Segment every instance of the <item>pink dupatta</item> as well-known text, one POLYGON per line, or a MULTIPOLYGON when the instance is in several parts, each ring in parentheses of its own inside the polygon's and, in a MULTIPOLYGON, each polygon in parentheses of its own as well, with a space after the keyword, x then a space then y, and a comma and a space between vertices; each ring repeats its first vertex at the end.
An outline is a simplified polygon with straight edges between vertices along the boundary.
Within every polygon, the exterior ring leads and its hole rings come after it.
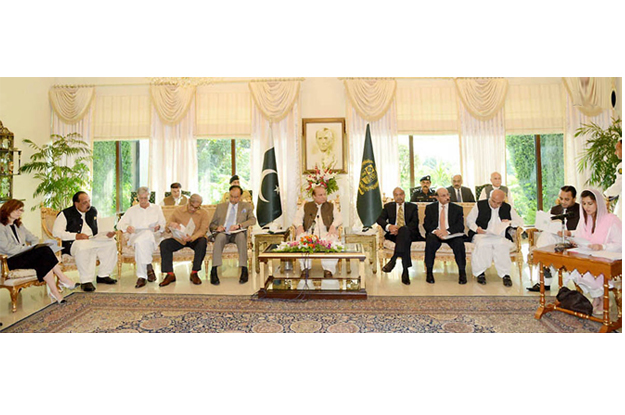
POLYGON ((597 221, 594 234, 592 231, 593 225, 593 217, 589 215, 584 223, 584 213, 582 200, 580 203, 580 220, 576 234, 576 236, 587 240, 592 244, 605 244, 607 239, 610 228, 617 223, 619 227, 621 226, 620 221, 617 216, 608 212, 603 195, 599 190, 593 189, 586 189, 593 193, 596 199, 597 211, 596 215, 597 221))

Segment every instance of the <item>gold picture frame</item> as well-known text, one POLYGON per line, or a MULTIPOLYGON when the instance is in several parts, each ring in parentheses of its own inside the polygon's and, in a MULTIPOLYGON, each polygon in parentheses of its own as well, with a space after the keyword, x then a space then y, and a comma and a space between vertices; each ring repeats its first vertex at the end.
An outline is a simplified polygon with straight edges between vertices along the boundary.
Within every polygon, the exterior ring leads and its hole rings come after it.
POLYGON ((327 168, 328 164, 332 164, 332 170, 343 174, 347 174, 347 153, 348 149, 345 118, 302 118, 302 147, 303 173, 307 174, 312 172, 317 164, 320 168, 324 163, 327 168))

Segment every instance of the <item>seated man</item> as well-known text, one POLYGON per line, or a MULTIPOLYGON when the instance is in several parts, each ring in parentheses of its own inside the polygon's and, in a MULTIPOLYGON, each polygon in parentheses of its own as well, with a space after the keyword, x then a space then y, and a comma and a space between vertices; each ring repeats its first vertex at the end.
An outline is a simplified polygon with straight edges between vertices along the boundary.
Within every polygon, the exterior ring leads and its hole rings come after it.
POLYGON ((173 270, 173 252, 188 247, 194 250, 194 257, 190 279, 193 284, 200 285, 201 281, 197 274, 201 269, 202 262, 205 256, 207 247, 207 239, 206 235, 209 227, 209 219, 208 212, 201 208, 202 198, 199 194, 193 194, 189 199, 187 205, 181 206, 174 210, 168 224, 166 226, 166 231, 169 232, 171 228, 181 231, 185 235, 179 235, 169 239, 165 239, 160 243, 161 263, 161 271, 167 274, 159 286, 164 287, 177 280, 173 270))
MULTIPOLYGON (((576 189, 572 186, 563 186, 560 191, 559 198, 560 204, 552 207, 550 211, 551 215, 559 215, 568 213, 572 216, 564 220, 567 231, 565 236, 572 236, 578 224, 579 220, 580 207, 576 201, 576 189)), ((542 232, 536 242, 536 248, 557 244, 561 239, 562 231, 558 231, 558 235, 547 232, 542 232)), ((552 281, 552 273, 556 272, 555 268, 551 268, 543 267, 545 290, 550 290, 550 286, 552 281)), ((538 282, 531 287, 527 287, 527 290, 533 292, 540 292, 540 283, 538 282)))
POLYGON ((506 186, 501 185, 502 181, 501 174, 497 172, 493 172, 490 177, 491 184, 485 186, 479 196, 479 200, 485 200, 489 199, 493 190, 501 189, 505 194, 505 202, 512 206, 513 206, 512 194, 506 186))
POLYGON ((150 282, 156 281, 156 278, 152 263, 153 254, 161 239, 161 234, 165 227, 166 221, 160 206, 149 202, 150 190, 146 187, 140 187, 137 191, 137 197, 140 204, 135 205, 128 209, 117 224, 117 229, 127 233, 131 235, 128 241, 128 245, 134 247, 137 276, 137 280, 135 288, 140 288, 146 285, 146 280, 150 282))
POLYGON ((482 285, 486 284, 485 272, 494 260, 497 273, 502 279, 504 286, 511 287, 512 283, 510 276, 511 267, 510 250, 513 245, 513 240, 509 233, 510 227, 517 227, 522 225, 522 220, 514 209, 508 203, 504 202, 505 196, 504 191, 497 189, 491 192, 490 199, 478 201, 467 217, 467 223, 469 230, 469 237, 475 245, 471 260, 473 275, 477 277, 477 282, 482 285))
POLYGON ((166 197, 161 201, 160 206, 173 206, 186 205, 188 202, 188 198, 184 195, 181 194, 181 184, 176 182, 177 183, 172 183, 170 187, 171 195, 166 197))
POLYGON ((117 245, 113 237, 116 233, 111 231, 106 234, 107 238, 94 240, 90 238, 98 235, 97 210, 90 203, 90 197, 86 192, 80 191, 73 196, 74 206, 65 209, 59 213, 53 226, 53 236, 62 240, 63 254, 68 254, 74 257, 78 271, 82 290, 87 292, 96 290, 93 284, 97 260, 101 261, 96 279, 97 283, 114 284, 118 281, 110 276, 117 262, 117 245))
POLYGON ((386 204, 377 220, 378 225, 382 227, 385 231, 385 239, 392 240, 395 244, 395 250, 392 258, 381 270, 387 273, 392 271, 395 266, 397 257, 402 259, 403 270, 401 282, 409 286, 410 282, 408 270, 412 265, 411 258, 411 243, 414 241, 421 241, 423 240, 418 227, 418 209, 417 205, 410 203, 405 203, 405 193, 402 188, 396 187, 393 192, 394 201, 386 204))
POLYGON ((448 244, 454 253, 455 260, 459 270, 459 284, 467 284, 465 268, 466 266, 466 255, 464 241, 464 222, 463 209, 458 205, 449 202, 450 198, 449 192, 445 188, 441 188, 436 191, 438 201, 428 205, 425 210, 424 228, 426 232, 425 261, 426 269, 427 273, 426 282, 434 284, 433 267, 436 253, 443 242, 448 244), (453 234, 462 234, 451 238, 445 239, 453 234))
POLYGON ((218 285, 220 282, 218 276, 217 269, 222 263, 222 255, 224 247, 227 243, 235 243, 237 247, 239 258, 239 264, 241 271, 239 283, 243 284, 248 281, 247 255, 248 251, 247 240, 247 228, 256 225, 256 218, 254 217, 252 205, 241 201, 242 191, 241 187, 237 185, 230 186, 230 198, 228 203, 222 203, 217 206, 215 213, 209 226, 210 231, 215 233, 211 274, 211 284, 218 285))
MULTIPOLYGON (((251 195, 248 190, 243 190, 240 200, 247 203, 252 203, 252 199, 251 195)), ((230 182, 230 186, 239 186, 240 188, 240 180, 238 175, 235 175, 231 177, 230 182)), ((229 191, 225 192, 220 203, 228 203, 230 199, 230 189, 229 191)))
MULTIPOLYGON (((335 204, 327 202, 327 192, 325 187, 321 185, 316 185, 313 189, 313 201, 305 203, 296 213, 293 224, 296 229, 296 239, 299 239, 304 233, 315 235, 324 240, 338 240, 338 229, 342 224, 342 215, 335 204)), ((325 259, 320 261, 323 269, 325 278, 331 278, 336 272, 337 259, 325 259)), ((302 278, 306 277, 307 273, 311 268, 311 259, 306 260, 300 260, 301 274, 302 278)))
POLYGON ((474 196, 470 188, 462 186, 463 180, 461 175, 456 175, 452 177, 452 186, 446 187, 450 195, 450 201, 456 203, 471 202, 475 202, 474 196))
POLYGON ((431 179, 429 175, 428 175, 421 178, 420 181, 421 188, 416 189, 413 193, 411 197, 410 202, 430 202, 435 201, 435 192, 431 188, 431 179))

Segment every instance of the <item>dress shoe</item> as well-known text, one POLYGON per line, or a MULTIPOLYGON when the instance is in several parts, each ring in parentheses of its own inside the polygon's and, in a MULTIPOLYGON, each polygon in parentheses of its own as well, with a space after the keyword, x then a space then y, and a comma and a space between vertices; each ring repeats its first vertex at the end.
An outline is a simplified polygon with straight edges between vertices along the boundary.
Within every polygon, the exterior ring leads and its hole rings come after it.
POLYGON ((434 284, 435 282, 434 275, 433 277, 433 272, 431 270, 427 270, 426 281, 427 283, 434 284))
POLYGON ((137 281, 136 282, 135 288, 140 288, 146 285, 146 283, 147 283, 145 278, 138 277, 137 281))
POLYGON ((198 276, 198 272, 196 271, 192 271, 190 275, 190 280, 192 283, 196 285, 200 285, 202 282, 200 278, 198 276))
MULTIPOLYGON (((526 290, 530 292, 540 292, 540 283, 536 283, 531 287, 526 287, 526 290)), ((545 291, 550 291, 550 285, 545 285, 544 287, 545 291)))
POLYGON ((332 278, 333 275, 332 272, 328 271, 329 270, 324 270, 324 278, 332 278))
POLYGON ((156 280, 156 276, 152 266, 149 264, 147 270, 147 281, 150 282, 155 282, 156 280))
POLYGON ((404 269, 402 273, 402 282, 403 284, 410 285, 410 281, 409 276, 408 269, 404 269))
POLYGON ((217 272, 217 268, 216 267, 212 267, 210 275, 210 283, 214 285, 219 285, 220 283, 217 272))
POLYGON ((159 283, 159 286, 162 287, 169 285, 171 283, 176 281, 176 277, 174 273, 172 271, 171 273, 167 273, 165 277, 161 283, 159 283))
POLYGON ((382 271, 386 273, 390 273, 394 268, 396 264, 396 260, 395 259, 391 259, 387 264, 383 266, 382 271))
POLYGON ((48 294, 51 300, 51 303, 57 302, 59 304, 66 304, 66 300, 62 298, 60 300, 55 297, 51 292, 48 292, 48 294))
POLYGON ((464 271, 460 271, 462 272, 459 272, 459 284, 463 285, 467 283, 466 273, 464 271))
POLYGON ((88 292, 95 291, 95 286, 90 282, 87 283, 82 283, 81 286, 82 291, 88 292))
POLYGON ((248 268, 246 267, 241 267, 241 273, 239 281, 240 284, 243 284, 248 282, 248 268))
POLYGON ((99 277, 99 275, 96 279, 97 284, 98 283, 109 284, 116 284, 117 282, 117 280, 112 278, 108 276, 104 277, 99 277))
POLYGON ((510 287, 512 286, 512 282, 510 276, 506 275, 502 278, 503 284, 505 286, 510 287))
POLYGON ((484 273, 481 273, 477 278, 477 282, 482 285, 485 285, 486 283, 486 279, 484 273))

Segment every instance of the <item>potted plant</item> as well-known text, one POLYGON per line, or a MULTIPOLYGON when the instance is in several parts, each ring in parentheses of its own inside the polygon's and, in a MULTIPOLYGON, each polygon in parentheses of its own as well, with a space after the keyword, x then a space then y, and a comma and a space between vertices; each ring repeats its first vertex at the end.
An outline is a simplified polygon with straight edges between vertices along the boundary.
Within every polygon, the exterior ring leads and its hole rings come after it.
MULTIPOLYGON (((87 163, 92 160, 92 152, 90 146, 82 140, 81 134, 71 133, 64 136, 54 134, 50 136, 53 142, 40 146, 27 139, 22 141, 36 151, 30 156, 30 162, 23 165, 19 171, 26 173, 34 173, 34 177, 40 181, 33 195, 33 199, 43 195, 42 205, 56 210, 61 210, 71 205, 73 195, 78 191, 87 189, 90 183, 89 178, 90 170, 87 163), (65 166, 67 157, 73 158, 73 166, 65 166)), ((39 206, 33 206, 33 211, 39 206)))
POLYGON ((616 143, 622 138, 621 118, 612 119, 612 125, 605 130, 593 123, 588 124, 584 124, 576 131, 575 136, 586 135, 590 137, 587 141, 586 147, 579 157, 578 166, 578 171, 589 169, 591 175, 585 184, 599 186, 603 189, 607 189, 615 181, 615 170, 620 161, 614 152, 616 143))

